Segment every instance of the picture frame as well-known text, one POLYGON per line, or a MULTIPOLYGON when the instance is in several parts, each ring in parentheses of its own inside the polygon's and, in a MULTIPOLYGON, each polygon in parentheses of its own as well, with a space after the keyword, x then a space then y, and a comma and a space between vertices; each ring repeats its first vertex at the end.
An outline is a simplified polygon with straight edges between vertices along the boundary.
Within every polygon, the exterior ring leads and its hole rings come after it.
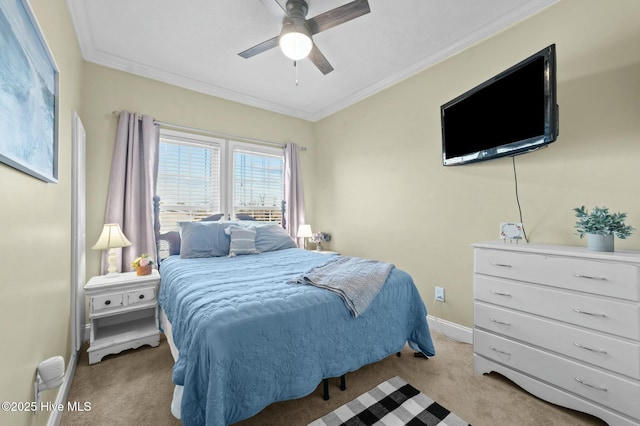
POLYGON ((0 63, 0 162, 46 182, 58 183, 59 93, 59 70, 48 46, 28 0, 0 0, 0 55, 3 59, 0 63))
POLYGON ((523 236, 523 227, 522 223, 518 222, 505 222, 500 224, 499 237, 503 240, 512 240, 519 241, 523 236))

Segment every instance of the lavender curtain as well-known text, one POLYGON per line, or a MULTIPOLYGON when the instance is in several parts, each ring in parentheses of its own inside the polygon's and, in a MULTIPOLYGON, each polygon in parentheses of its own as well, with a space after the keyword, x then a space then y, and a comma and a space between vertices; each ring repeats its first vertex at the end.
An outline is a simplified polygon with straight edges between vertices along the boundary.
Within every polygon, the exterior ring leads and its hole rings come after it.
MULTIPOLYGON (((132 270, 130 262, 143 253, 149 253, 154 259, 156 253, 155 244, 153 199, 157 180, 158 164, 159 128, 152 117, 121 111, 119 119, 111 169, 105 219, 105 223, 119 223, 126 237, 132 242, 131 246, 123 248, 121 256, 117 258, 118 270, 123 272, 132 270)), ((106 250, 102 256, 102 274, 106 273, 108 267, 106 250)))
POLYGON ((284 185, 286 208, 286 221, 288 233, 292 236, 297 243, 299 247, 304 247, 304 239, 296 237, 297 229, 300 224, 305 224, 305 218, 304 195, 298 157, 298 146, 294 143, 287 143, 285 146, 284 164, 285 168, 285 174, 284 185))

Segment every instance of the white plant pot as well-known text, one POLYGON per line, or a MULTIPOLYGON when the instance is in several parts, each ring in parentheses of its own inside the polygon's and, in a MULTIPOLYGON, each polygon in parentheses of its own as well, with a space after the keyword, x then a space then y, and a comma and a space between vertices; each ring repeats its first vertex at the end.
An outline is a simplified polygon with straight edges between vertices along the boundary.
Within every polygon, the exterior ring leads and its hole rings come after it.
POLYGON ((597 234, 587 234, 587 248, 594 251, 613 252, 614 250, 614 235, 612 234, 607 235, 597 234))

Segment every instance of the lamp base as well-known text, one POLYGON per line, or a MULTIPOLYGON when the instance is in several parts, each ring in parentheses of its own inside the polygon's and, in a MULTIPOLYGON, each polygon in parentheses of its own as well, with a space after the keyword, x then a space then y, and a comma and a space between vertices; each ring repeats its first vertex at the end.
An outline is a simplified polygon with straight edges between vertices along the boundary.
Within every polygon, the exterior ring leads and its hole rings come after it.
POLYGON ((113 272, 109 272, 103 277, 110 279, 118 278, 121 274, 120 272, 115 271, 113 272))
POLYGON ((107 278, 115 278, 119 276, 121 273, 117 271, 116 258, 116 252, 115 248, 110 248, 108 254, 108 273, 104 276, 107 278))

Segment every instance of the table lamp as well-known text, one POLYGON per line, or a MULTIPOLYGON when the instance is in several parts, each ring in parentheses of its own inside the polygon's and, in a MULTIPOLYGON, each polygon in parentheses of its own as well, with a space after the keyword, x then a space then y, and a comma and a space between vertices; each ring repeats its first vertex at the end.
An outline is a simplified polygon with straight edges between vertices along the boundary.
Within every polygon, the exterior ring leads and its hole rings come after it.
POLYGON ((92 248, 95 250, 109 250, 108 257, 108 264, 109 264, 107 276, 105 277, 114 278, 120 274, 117 271, 115 249, 132 245, 132 244, 126 237, 117 223, 104 224, 102 232, 98 240, 92 248))
POLYGON ((298 228, 296 236, 299 238, 304 238, 304 247, 306 250, 306 239, 312 237, 313 235, 311 227, 309 224, 300 224, 298 228))

